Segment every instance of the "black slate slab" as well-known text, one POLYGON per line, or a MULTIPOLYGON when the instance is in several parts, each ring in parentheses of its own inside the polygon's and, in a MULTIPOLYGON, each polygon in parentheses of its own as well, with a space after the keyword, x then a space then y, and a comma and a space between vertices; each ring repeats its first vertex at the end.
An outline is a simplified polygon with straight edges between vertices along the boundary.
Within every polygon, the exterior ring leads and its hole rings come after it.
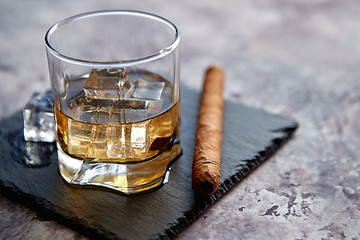
POLYGON ((71 187, 60 178, 57 168, 55 145, 43 143, 27 143, 22 140, 22 132, 23 120, 21 112, 0 122, 0 188, 2 193, 34 209, 41 215, 55 219, 91 238, 128 239, 146 239, 169 238, 173 237, 183 228, 194 220, 201 213, 276 151, 287 141, 297 127, 297 123, 286 117, 270 114, 262 110, 252 108, 236 103, 226 101, 224 113, 221 176, 219 191, 208 197, 201 197, 196 195, 191 187, 191 168, 199 93, 182 86, 182 131, 181 142, 183 150, 183 154, 172 166, 169 183, 158 190, 141 195, 131 197, 127 197, 102 188, 71 187))

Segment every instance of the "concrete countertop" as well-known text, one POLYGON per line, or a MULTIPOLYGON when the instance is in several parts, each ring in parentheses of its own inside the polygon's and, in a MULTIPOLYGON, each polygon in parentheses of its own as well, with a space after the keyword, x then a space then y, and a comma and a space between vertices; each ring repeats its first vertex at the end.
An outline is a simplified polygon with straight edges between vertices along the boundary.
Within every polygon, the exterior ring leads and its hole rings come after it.
MULTIPOLYGON (((360 88, 360 2, 355 0, 344 1, 328 0, 298 0, 192 1, 130 1, 108 0, 48 1, 44 0, 24 1, 0 0, 0 118, 6 118, 24 106, 33 92, 48 89, 49 85, 44 43, 44 34, 51 25, 60 20, 79 13, 103 9, 132 9, 151 12, 162 16, 174 22, 181 30, 181 83, 200 90, 205 69, 210 65, 215 64, 222 66, 226 74, 225 98, 272 112, 289 116, 299 121, 300 127, 292 140, 276 154, 212 206, 193 223, 178 235, 178 239, 354 239, 360 236, 360 88)), ((0 239, 87 239, 81 235, 51 220, 38 217, 36 213, 0 195, 0 239)))

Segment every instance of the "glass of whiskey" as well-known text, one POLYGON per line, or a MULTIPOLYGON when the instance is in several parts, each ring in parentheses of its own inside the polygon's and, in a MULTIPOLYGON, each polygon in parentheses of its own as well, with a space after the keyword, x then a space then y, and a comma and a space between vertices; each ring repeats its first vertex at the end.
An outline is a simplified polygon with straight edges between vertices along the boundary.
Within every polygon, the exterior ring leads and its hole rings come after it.
POLYGON ((70 184, 93 185, 107 187, 126 194, 135 194, 160 187, 168 181, 171 164, 181 154, 180 137, 179 45, 180 41, 179 31, 175 25, 162 17, 147 13, 134 11, 112 10, 86 13, 71 17, 53 25, 46 33, 45 40, 55 116, 59 170, 62 177, 70 184))

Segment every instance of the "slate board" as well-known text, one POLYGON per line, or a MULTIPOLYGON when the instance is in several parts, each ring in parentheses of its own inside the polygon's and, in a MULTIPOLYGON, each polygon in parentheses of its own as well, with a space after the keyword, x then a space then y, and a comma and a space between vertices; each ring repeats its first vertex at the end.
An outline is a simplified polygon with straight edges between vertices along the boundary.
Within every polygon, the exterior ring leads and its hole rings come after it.
POLYGON ((262 110, 247 107, 241 104, 226 101, 224 110, 221 177, 219 190, 209 197, 202 197, 195 194, 191 187, 191 171, 199 93, 182 85, 182 124, 181 141, 183 154, 173 165, 168 184, 155 191, 131 197, 127 197, 106 189, 95 187, 72 187, 61 178, 58 172, 56 149, 55 144, 37 143, 27 143, 22 140, 23 136, 22 130, 23 120, 21 112, 0 122, 0 187, 1 193, 35 210, 42 216, 57 220, 63 224, 74 229, 91 238, 126 239, 166 239, 174 237, 179 231, 196 219, 201 213, 276 151, 288 140, 298 125, 295 121, 286 117, 270 114, 262 110))

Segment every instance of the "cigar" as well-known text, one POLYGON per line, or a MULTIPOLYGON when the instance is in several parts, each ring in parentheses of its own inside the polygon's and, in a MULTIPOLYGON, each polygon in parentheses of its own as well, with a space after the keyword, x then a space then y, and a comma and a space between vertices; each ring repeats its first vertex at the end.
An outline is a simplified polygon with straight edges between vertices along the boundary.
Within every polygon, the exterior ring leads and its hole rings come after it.
POLYGON ((193 189, 203 195, 209 195, 213 193, 218 189, 220 177, 221 144, 222 138, 223 97, 223 90, 224 74, 222 69, 216 66, 212 66, 207 70, 204 81, 203 86, 198 113, 196 129, 196 137, 192 169, 192 185, 193 189))

